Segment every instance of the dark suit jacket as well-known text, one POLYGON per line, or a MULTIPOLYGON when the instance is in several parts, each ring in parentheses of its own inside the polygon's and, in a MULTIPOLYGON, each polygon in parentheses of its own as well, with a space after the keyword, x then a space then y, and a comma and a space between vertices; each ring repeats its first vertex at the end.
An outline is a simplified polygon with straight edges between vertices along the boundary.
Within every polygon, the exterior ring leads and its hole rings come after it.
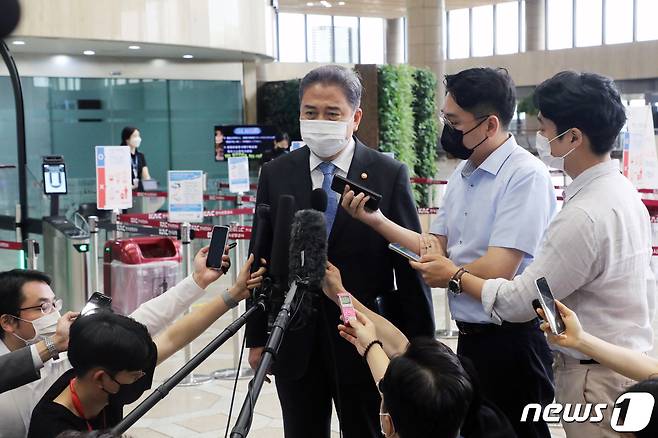
MULTIPOLYGON (((395 290, 394 277, 399 296, 399 328, 408 336, 434 336, 434 325, 431 295, 429 289, 407 261, 387 248, 388 242, 368 226, 352 218, 340 205, 328 241, 328 259, 340 269, 345 288, 367 306, 374 309, 376 295, 395 290)), ((321 293, 315 303, 316 311, 312 313, 305 329, 286 332, 273 371, 279 377, 293 379, 301 377, 306 369, 312 348, 334 349, 340 381, 359 382, 370 379, 368 369, 352 345, 338 336, 337 325, 340 321, 338 307, 321 293)), ((420 231, 420 225, 410 186, 409 176, 405 165, 365 146, 357 138, 354 155, 347 177, 382 195, 380 208, 384 215, 405 228, 420 231), (367 174, 367 179, 360 178, 363 173, 367 174)), ((256 202, 270 204, 271 218, 276 218, 278 200, 281 195, 294 195, 298 210, 311 208, 312 181, 310 176, 309 149, 304 147, 265 164, 261 171, 256 202)), ((248 347, 264 346, 267 339, 267 318, 264 316, 248 323, 246 331, 248 347)))
POLYGON ((39 379, 41 375, 35 369, 31 354, 30 347, 25 347, 12 352, 0 356, 0 393, 14 389, 39 379))

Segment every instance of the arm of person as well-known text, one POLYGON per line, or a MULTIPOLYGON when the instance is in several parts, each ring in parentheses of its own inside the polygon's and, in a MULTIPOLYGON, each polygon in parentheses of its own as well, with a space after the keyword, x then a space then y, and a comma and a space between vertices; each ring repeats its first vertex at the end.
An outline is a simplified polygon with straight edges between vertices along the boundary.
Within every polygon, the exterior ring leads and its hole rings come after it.
MULTIPOLYGON (((562 347, 574 349, 592 358, 605 367, 634 380, 640 381, 652 378, 658 375, 658 360, 645 354, 612 344, 597 337, 583 330, 577 314, 556 299, 555 303, 564 323, 566 329, 564 333, 557 335, 553 334, 547 321, 542 323, 541 328, 547 335, 549 342, 562 347)), ((540 308, 536 311, 544 318, 544 311, 540 308)))
POLYGON ((144 180, 150 180, 151 178, 148 167, 146 166, 145 165, 142 169, 141 179, 144 180))
MULTIPOLYGON (((194 310, 177 321, 168 328, 154 340, 158 350, 157 365, 191 342, 203 332, 220 317, 230 309, 224 298, 220 296, 194 310)), ((237 281, 227 292, 236 303, 250 296, 250 290, 260 285, 266 268, 262 268, 250 275, 249 271, 253 262, 252 254, 239 273, 237 281)), ((199 282, 207 286, 213 277, 214 270, 206 268, 206 272, 200 272, 197 277, 199 282)), ((195 264, 201 264, 205 267, 206 253, 198 254, 195 264)))
POLYGON ((372 321, 367 318, 364 314, 357 310, 356 313, 356 320, 350 320, 350 326, 339 325, 339 332, 342 337, 354 345, 361 356, 365 356, 367 362, 374 380, 376 384, 384 377, 387 368, 390 361, 389 356, 380 345, 374 342, 379 341, 386 345, 380 334, 372 321))
MULTIPOLYGON (((383 349, 389 358, 402 353, 406 350, 409 342, 406 336, 396 327, 386 319, 368 308, 359 301, 356 297, 352 296, 352 300, 355 310, 365 316, 375 326, 377 337, 383 342, 383 349)), ((343 286, 340 271, 333 264, 328 263, 323 286, 323 290, 327 296, 339 307, 339 302, 336 293, 347 292, 343 286)))

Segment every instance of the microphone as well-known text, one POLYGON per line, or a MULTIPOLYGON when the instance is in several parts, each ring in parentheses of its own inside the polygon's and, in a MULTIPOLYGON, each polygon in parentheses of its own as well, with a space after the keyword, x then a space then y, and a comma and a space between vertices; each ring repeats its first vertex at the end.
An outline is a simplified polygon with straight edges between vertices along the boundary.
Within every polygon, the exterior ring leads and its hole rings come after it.
POLYGON ((321 188, 316 188, 318 189, 313 190, 311 194, 311 208, 318 211, 325 212, 327 208, 328 202, 328 196, 326 192, 321 188))
POLYGON ((281 195, 278 201, 276 219, 274 223, 269 274, 273 280, 273 284, 270 299, 270 308, 268 316, 268 329, 271 329, 280 308, 284 301, 284 296, 289 286, 288 278, 289 248, 291 224, 296 210, 294 197, 290 195, 281 195))
POLYGON ((18 24, 20 17, 20 8, 18 0, 0 0, 0 11, 3 11, 0 15, 0 39, 3 39, 11 34, 18 24))
POLYGON ((270 213, 270 205, 266 204, 258 204, 256 208, 256 220, 254 226, 255 227, 253 240, 251 242, 250 253, 253 253, 254 257, 254 262, 251 268, 251 273, 257 271, 261 266, 261 258, 269 260, 271 255, 273 234, 270 213))
POLYGON ((325 273, 327 262, 327 242, 325 218, 323 214, 315 210, 300 210, 295 214, 291 229, 289 263, 289 270, 295 281, 301 282, 310 288, 316 290, 321 288, 325 273))

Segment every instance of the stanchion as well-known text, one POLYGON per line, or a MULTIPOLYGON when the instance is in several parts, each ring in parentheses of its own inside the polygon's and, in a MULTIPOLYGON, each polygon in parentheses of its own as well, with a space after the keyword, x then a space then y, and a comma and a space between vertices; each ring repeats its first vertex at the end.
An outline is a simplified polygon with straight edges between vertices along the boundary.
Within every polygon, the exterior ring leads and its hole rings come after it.
MULTIPOLYGON (((16 204, 15 209, 15 242, 23 242, 22 231, 22 209, 20 204, 16 204)), ((25 261, 25 252, 19 252, 18 261, 20 268, 26 268, 25 261)))
POLYGON ((27 269, 36 270, 38 269, 38 264, 39 246, 37 241, 33 239, 25 239, 23 247, 24 247, 23 251, 25 252, 27 261, 27 269))
POLYGON ((89 252, 91 260, 90 269, 90 289, 91 293, 100 292, 99 277, 99 253, 98 249, 99 241, 98 231, 99 233, 98 222, 99 218, 96 216, 89 216, 88 221, 91 245, 90 252, 89 252))
MULTIPOLYGON (((193 255, 191 251, 191 227, 189 223, 183 223, 180 227, 180 234, 182 246, 184 277, 188 276, 192 273, 193 267, 193 255)), ((208 375, 198 374, 191 372, 176 386, 186 387, 189 386, 196 386, 211 381, 212 377, 208 375)), ((191 359, 191 345, 187 344, 184 349, 184 357, 185 363, 189 363, 191 359)), ((189 309, 185 314, 189 313, 189 309)))
MULTIPOLYGON (((216 379, 227 380, 235 379, 236 373, 240 379, 247 378, 253 376, 253 370, 248 367, 241 367, 239 359, 241 347, 240 337, 245 335, 242 329, 238 334, 232 338, 233 358, 233 367, 219 370, 213 372, 212 377, 216 379)), ((242 249, 242 241, 239 241, 234 251, 235 266, 232 270, 231 280, 233 285, 237 280, 239 269, 238 262, 244 260, 242 249)), ((245 301, 241 301, 238 306, 232 309, 231 314, 233 321, 237 320, 241 311, 245 301)), ((240 216, 240 222, 230 222, 231 229, 235 229, 238 224, 241 226, 243 225, 243 216, 240 216)))

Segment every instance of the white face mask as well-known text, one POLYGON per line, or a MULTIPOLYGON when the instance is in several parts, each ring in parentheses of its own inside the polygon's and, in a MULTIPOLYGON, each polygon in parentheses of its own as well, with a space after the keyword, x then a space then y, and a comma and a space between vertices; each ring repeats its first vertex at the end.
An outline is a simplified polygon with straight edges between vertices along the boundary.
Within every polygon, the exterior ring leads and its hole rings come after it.
POLYGON ((301 135, 303 140, 314 154, 320 158, 324 159, 332 157, 342 150, 347 145, 350 140, 347 135, 349 123, 345 121, 306 120, 305 120, 300 118, 300 125, 301 135))
POLYGON ((138 138, 130 139, 127 141, 128 145, 133 147, 135 148, 139 148, 142 140, 141 137, 136 137, 138 138))
POLYGON ((18 317, 14 317, 24 322, 32 324, 35 332, 34 338, 28 339, 24 339, 15 333, 12 334, 17 338, 25 342, 26 346, 36 343, 43 339, 53 336, 55 334, 58 320, 62 317, 59 311, 55 311, 34 320, 30 321, 18 317))
POLYGON ((573 148, 561 157, 556 157, 552 155, 551 150, 550 143, 555 140, 561 137, 570 131, 570 129, 550 140, 549 140, 538 131, 536 134, 536 149, 540 158, 548 167, 564 171, 565 170, 564 161, 565 163, 565 158, 575 150, 577 146, 573 148))

